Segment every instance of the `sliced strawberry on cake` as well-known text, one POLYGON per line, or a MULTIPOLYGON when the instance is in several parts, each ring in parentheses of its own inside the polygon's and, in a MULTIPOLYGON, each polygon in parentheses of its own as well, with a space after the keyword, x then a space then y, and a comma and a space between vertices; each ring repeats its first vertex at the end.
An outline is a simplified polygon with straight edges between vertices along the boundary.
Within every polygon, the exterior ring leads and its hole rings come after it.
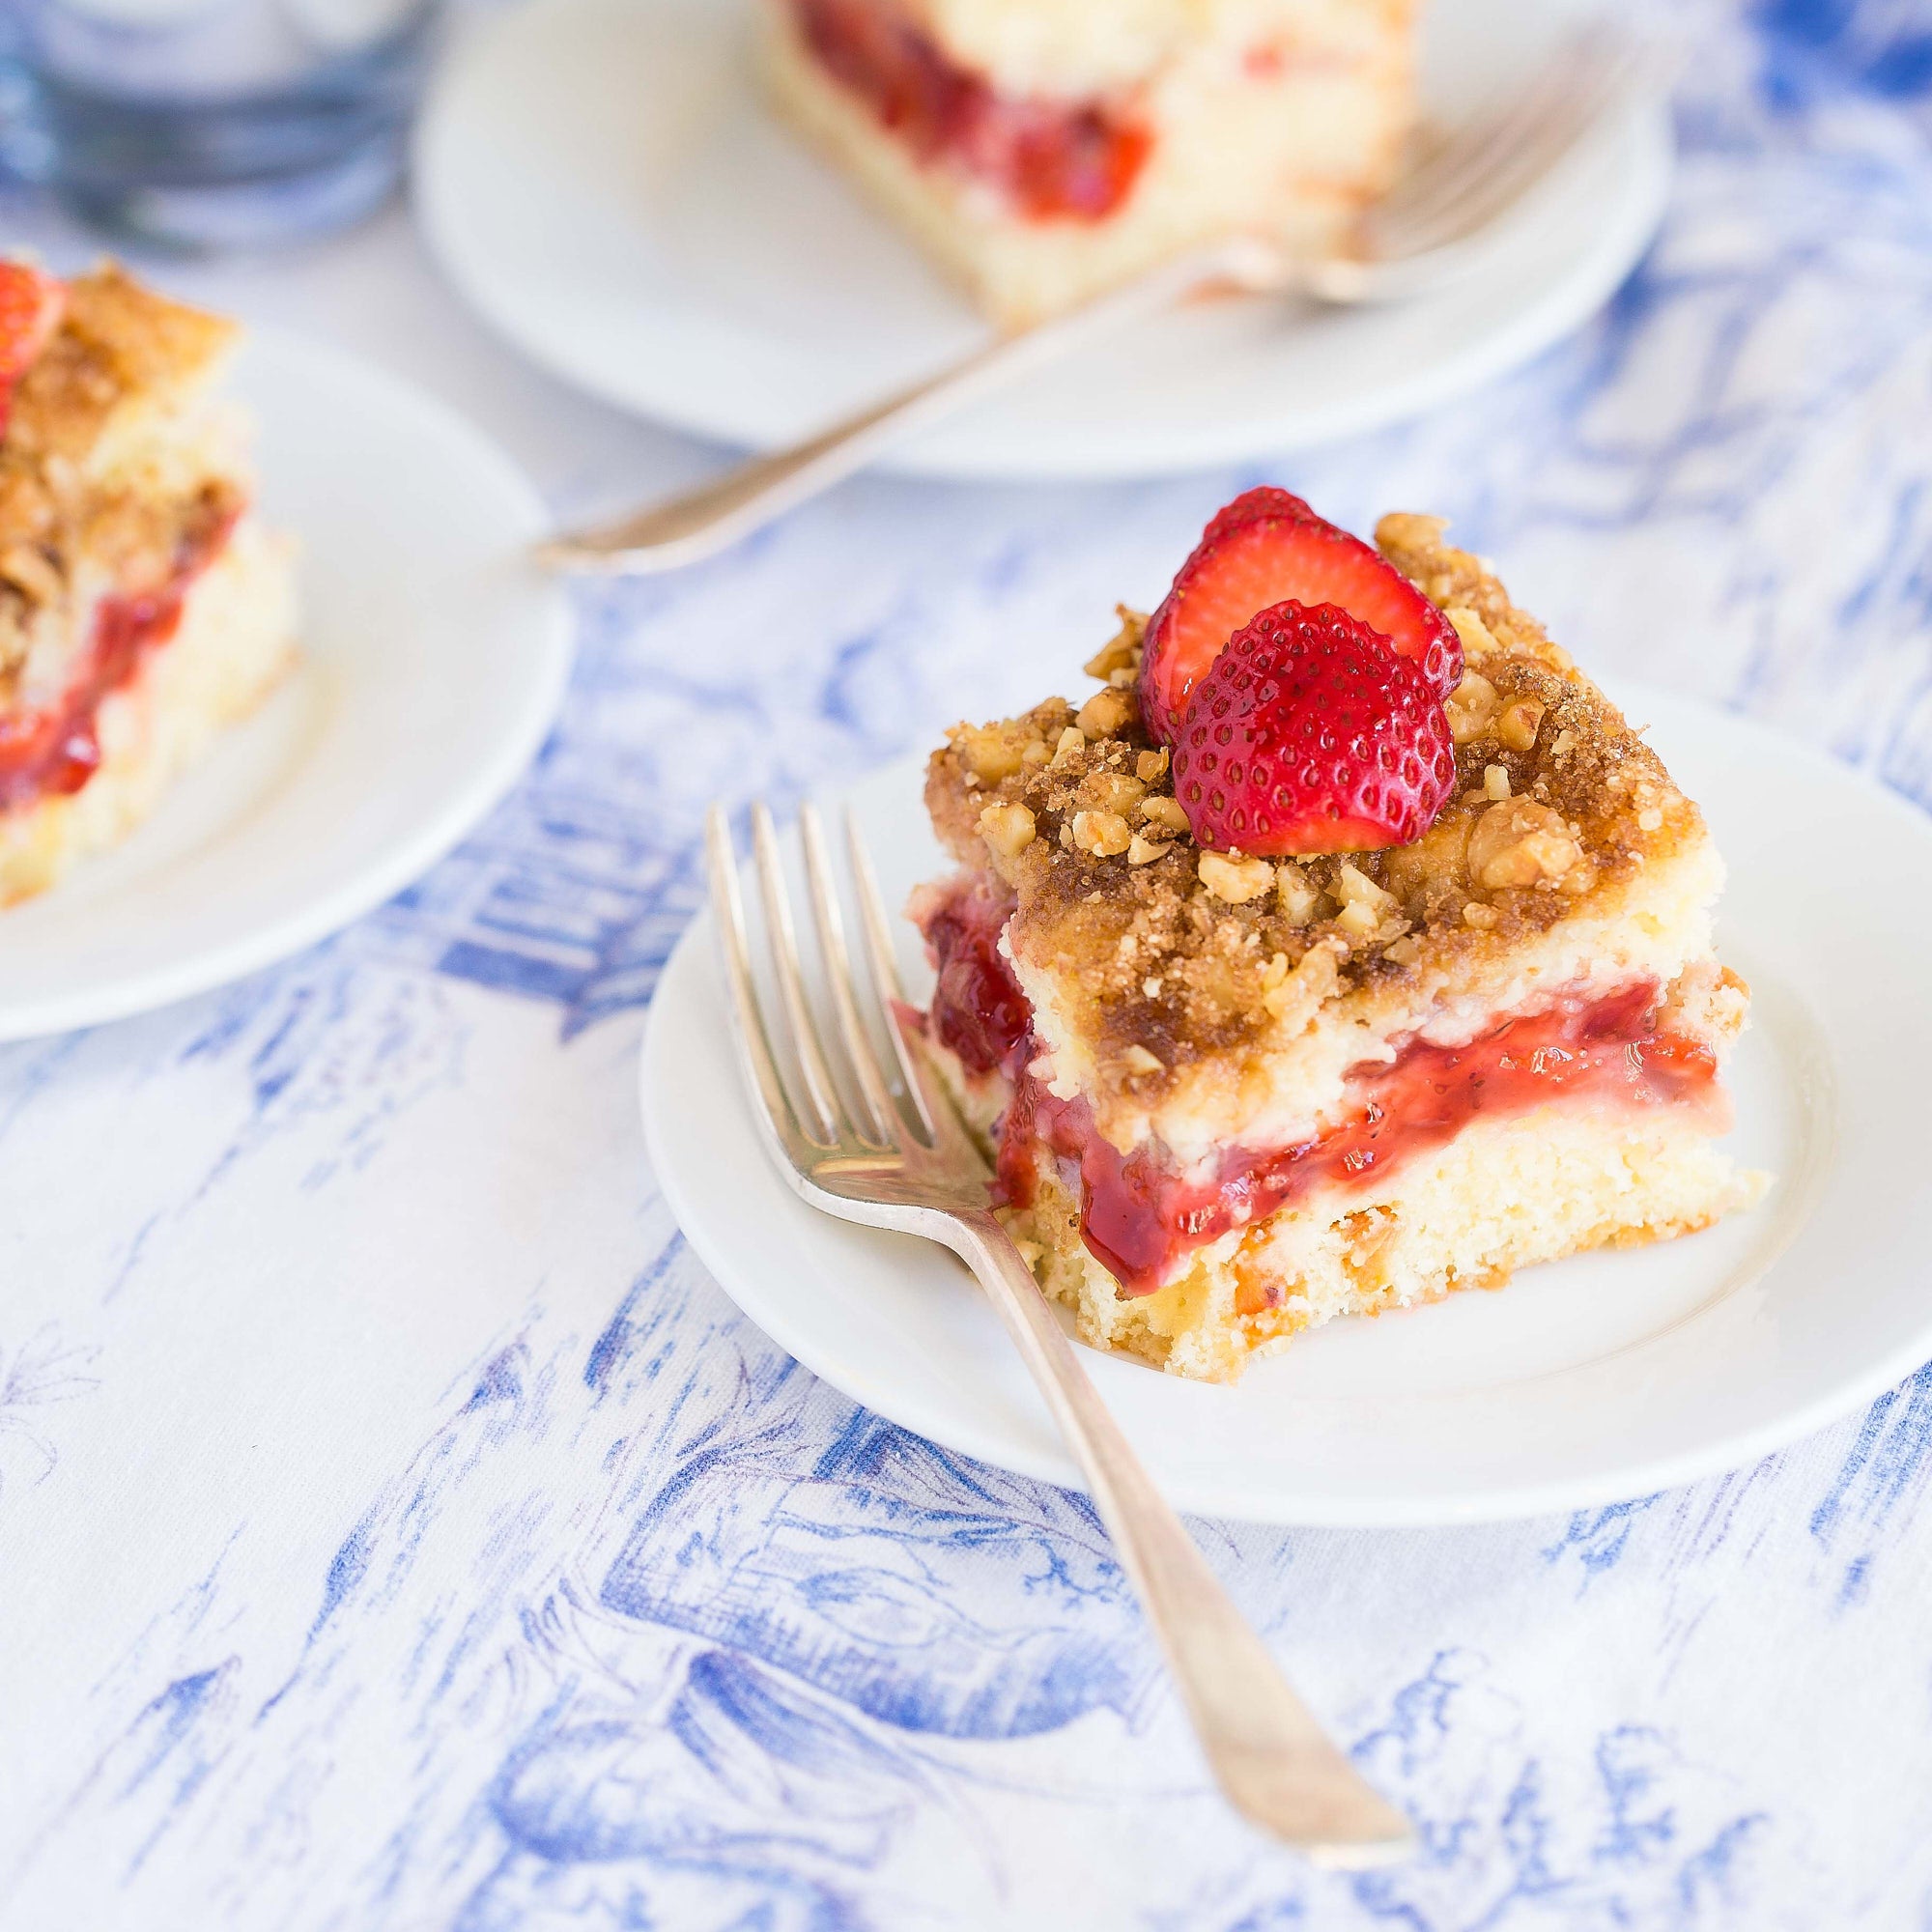
MULTIPOLYGON (((1199 634, 1171 619, 1166 649, 1231 626, 1192 666, 1181 707, 1156 729, 1150 699, 1176 692, 1136 619, 1088 668, 1106 682, 1077 709, 1057 698, 1008 722, 955 727, 929 765, 926 803, 959 871, 920 891, 913 906, 940 973, 927 1037, 997 1161, 999 1205, 1049 1293, 1073 1307, 1083 1334, 1189 1376, 1230 1378, 1253 1356, 1331 1317, 1408 1306, 1582 1249, 1661 1239, 1698 1229, 1751 1200, 1760 1186, 1716 1146, 1730 1119, 1719 1068, 1746 1018, 1748 989, 1715 957, 1710 916, 1722 869, 1700 814, 1648 747, 1478 559, 1444 544, 1438 520, 1396 515, 1379 525, 1374 572, 1325 533, 1315 555, 1349 559, 1314 606, 1290 595, 1232 616, 1284 579, 1257 567, 1199 634), (1418 602, 1457 639, 1468 662, 1443 701, 1418 602)), ((1302 504, 1245 498, 1210 526, 1197 559, 1240 539, 1260 557, 1321 523, 1302 504)))
POLYGON ((1285 601, 1341 607, 1379 634, 1398 654, 1411 661, 1439 697, 1454 690, 1463 672, 1463 650, 1455 629, 1420 590, 1368 545, 1316 515, 1302 499, 1277 488, 1250 490, 1216 514, 1147 624, 1140 690, 1149 728, 1160 741, 1172 744, 1190 695, 1233 635, 1264 610, 1285 601))
POLYGON ((1175 794, 1201 847, 1273 857, 1378 849, 1414 839, 1428 828, 1452 791, 1456 775, 1449 725, 1442 704, 1419 669, 1371 626, 1330 604, 1308 608, 1290 600, 1263 611, 1236 632, 1192 693, 1172 752, 1175 794))

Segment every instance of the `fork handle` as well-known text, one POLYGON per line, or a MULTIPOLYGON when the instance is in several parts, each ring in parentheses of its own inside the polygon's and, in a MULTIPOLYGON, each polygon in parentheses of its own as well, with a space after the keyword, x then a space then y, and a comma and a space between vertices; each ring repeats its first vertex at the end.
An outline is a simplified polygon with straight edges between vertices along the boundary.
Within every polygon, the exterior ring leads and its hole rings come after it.
POLYGON ((698 486, 617 522, 553 538, 538 548, 538 559, 554 567, 620 574, 645 574, 676 568, 715 554, 867 466, 880 454, 1002 385, 1131 321, 1155 313, 1215 285, 1280 286, 1289 272, 1280 251, 1258 240, 1236 237, 1184 254, 1062 316, 993 341, 936 373, 790 447, 750 459, 698 486))
POLYGON ((1206 1756, 1226 1796, 1253 1822, 1323 1864, 1354 1869, 1393 1861, 1414 1849, 1410 1824, 1364 1781, 1287 1684, 1270 1654, 1225 1592, 1100 1398, 1026 1264, 997 1219, 989 1213, 959 1216, 952 1244, 990 1295, 1087 1478, 1091 1493, 1164 1651, 1206 1756))

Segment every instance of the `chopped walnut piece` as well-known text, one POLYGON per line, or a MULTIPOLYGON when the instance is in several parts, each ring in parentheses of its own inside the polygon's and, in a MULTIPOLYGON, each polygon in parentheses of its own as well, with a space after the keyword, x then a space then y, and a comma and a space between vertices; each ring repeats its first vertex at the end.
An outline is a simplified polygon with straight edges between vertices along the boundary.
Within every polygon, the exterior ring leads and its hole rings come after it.
POLYGON ((1459 745, 1468 743, 1481 736, 1490 728, 1498 708, 1498 694, 1490 680, 1470 669, 1445 701, 1444 708, 1454 742, 1459 745))
POLYGON ((1473 660, 1500 651, 1502 647, 1481 615, 1470 608, 1458 607, 1445 610, 1444 614, 1457 632, 1462 641, 1466 658, 1473 660))
POLYGON ((1519 798, 1492 806, 1481 816, 1470 836, 1467 863, 1475 882, 1486 890, 1525 887, 1563 876, 1582 856, 1580 847, 1559 813, 1532 799, 1519 798))
POLYGON ((1380 921, 1374 909, 1363 901, 1352 901, 1343 905, 1334 923, 1352 938, 1364 940, 1375 936, 1380 926, 1380 921))
POLYGON ((1378 920, 1394 910, 1397 903, 1396 898, 1351 863, 1344 861, 1337 869, 1334 889, 1346 905, 1363 905, 1378 920))
POLYGON ((1151 784, 1165 775, 1169 768, 1170 753, 1166 746, 1153 750, 1140 752, 1136 760, 1136 775, 1145 783, 1151 784))
POLYGON ((1093 677, 1110 680, 1117 671, 1137 669, 1147 618, 1122 605, 1116 609, 1121 621, 1121 629, 1109 642, 1084 666, 1086 673, 1093 677))
POLYGON ((1140 810, 1143 818, 1176 833, 1186 833, 1189 827, 1184 810, 1177 799, 1170 796, 1162 795, 1148 798, 1141 803, 1140 810))
POLYGON ((1497 726, 1497 735, 1507 749, 1520 753, 1528 753, 1534 749, 1546 709, 1543 703, 1534 699, 1523 698, 1511 703, 1502 711, 1497 726))
POLYGON ((1055 750, 1053 762, 1058 765, 1071 761, 1085 749, 1086 737, 1077 725, 1068 725, 1061 732, 1055 750))
POLYGON ((980 831, 989 847, 1004 857, 1012 858, 1035 840, 1037 830, 1035 815, 1024 804, 990 804, 980 811, 978 821, 980 831))
POLYGON ((1126 854, 1130 866, 1137 867, 1144 866, 1161 858, 1172 848, 1169 843, 1152 841, 1136 832, 1131 838, 1126 854))
POLYGON ((1511 795, 1511 783, 1507 768, 1499 764, 1490 764, 1485 766, 1483 778, 1483 795, 1492 802, 1506 801, 1511 795))
POLYGON ((1099 857, 1119 856, 1128 850, 1132 836, 1124 818, 1114 812, 1102 810, 1083 810, 1076 813, 1072 822, 1073 842, 1082 849, 1099 857))
POLYGON ((1471 900, 1464 904, 1462 911, 1462 919, 1466 925, 1478 929, 1489 929, 1498 923, 1500 916, 1495 909, 1479 901, 1471 900))
POLYGON ((1140 781, 1124 772, 1109 767, 1089 773, 1077 788, 1077 800, 1080 806, 1131 817, 1145 795, 1140 781))
POLYGON ((1143 1044, 1132 1043, 1125 1048, 1122 1056, 1122 1062, 1134 1075, 1141 1076, 1160 1073, 1165 1070, 1164 1063, 1143 1044))
POLYGON ((1322 897, 1321 890, 1314 885, 1299 866, 1291 860, 1282 863, 1277 871, 1277 889, 1282 916, 1293 925, 1304 925, 1315 918, 1322 897))
POLYGON ((1199 856, 1198 872, 1202 883, 1210 894, 1226 902, 1239 904, 1257 898, 1274 887, 1275 879, 1273 867, 1264 859, 1242 860, 1204 850, 1199 856))
POLYGON ((41 550, 30 544, 18 544, 9 548, 0 558, 0 578, 18 588, 34 603, 50 604, 59 600, 64 588, 64 582, 60 573, 41 550))
POLYGON ((1091 739, 1107 738, 1115 734, 1132 718, 1135 708, 1131 699, 1122 692, 1110 686, 1098 692, 1085 703, 1076 715, 1076 725, 1091 739))
POLYGON ((1029 739, 1014 725, 994 724, 981 727, 961 724, 949 734, 970 774, 983 783, 994 784, 1021 770, 1029 739))

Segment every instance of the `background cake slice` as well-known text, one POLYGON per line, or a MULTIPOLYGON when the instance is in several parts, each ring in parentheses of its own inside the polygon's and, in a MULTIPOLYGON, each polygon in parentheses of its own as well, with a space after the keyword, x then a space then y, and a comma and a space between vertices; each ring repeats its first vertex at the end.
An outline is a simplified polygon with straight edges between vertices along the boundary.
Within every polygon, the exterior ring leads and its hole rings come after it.
POLYGON ((14 318, 11 388, 0 450, 0 905, 50 887, 81 857, 115 842, 150 813, 168 784, 223 727, 251 711, 293 661, 296 608, 289 554, 255 518, 245 415, 217 386, 238 332, 233 324, 160 297, 109 265, 62 285, 20 264, 0 263, 0 314, 14 318))
POLYGON ((851 175, 1002 323, 1018 327, 1075 302, 1197 241, 1231 232, 1265 233, 1311 253, 1335 248, 1355 213, 1392 182, 1412 116, 1412 10, 1408 0, 764 0, 763 62, 772 98, 791 122, 851 175))
POLYGON ((960 873, 922 892, 914 906, 940 972, 928 1030, 969 1113, 998 1151, 1000 1196, 1048 1292, 1075 1307, 1083 1333, 1193 1377, 1230 1378, 1252 1356, 1330 1317, 1411 1305, 1585 1248, 1649 1241, 1699 1229, 1751 1199, 1760 1184, 1715 1146, 1730 1120, 1718 1071, 1747 1014, 1747 989, 1716 959, 1710 919, 1722 869, 1700 813, 1620 714, 1476 559, 1445 545, 1435 519, 1392 516, 1378 532, 1382 552, 1456 627, 1467 668, 1446 706, 1456 773, 1447 801, 1419 838, 1379 849, 1274 860, 1201 849, 1174 794, 1171 759, 1141 716, 1139 620, 1089 668, 1108 681, 1076 711, 1059 699, 1000 724, 956 727, 930 764, 926 800, 960 873))

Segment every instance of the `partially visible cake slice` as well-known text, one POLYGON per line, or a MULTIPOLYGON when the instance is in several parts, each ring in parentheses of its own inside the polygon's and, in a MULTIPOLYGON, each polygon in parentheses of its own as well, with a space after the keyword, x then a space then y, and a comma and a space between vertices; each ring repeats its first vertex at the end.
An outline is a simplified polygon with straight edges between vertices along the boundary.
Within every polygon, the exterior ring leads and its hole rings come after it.
POLYGON ((1006 326, 1023 326, 1091 296, 1196 242, 1234 232, 1263 233, 1307 253, 1335 249, 1363 206, 1391 183, 1412 117, 1412 0, 765 0, 764 66, 773 98, 794 125, 843 166, 1006 326))
POLYGON ((61 284, 21 264, 0 262, 0 389, 9 390, 0 453, 0 905, 53 886, 80 858, 123 838, 224 726, 250 712, 294 661, 295 603, 289 552, 253 516, 245 416, 216 386, 238 331, 232 323, 161 298, 110 265, 61 284))
MULTIPOLYGON (((1189 1376, 1225 1380, 1294 1333, 1337 1316, 1409 1306, 1586 1248, 1650 1241, 1700 1229, 1753 1198, 1761 1184, 1714 1145, 1730 1122, 1719 1068, 1747 1016, 1747 988, 1715 957, 1710 912, 1723 874, 1703 819, 1643 741, 1478 559, 1445 545, 1436 519, 1392 515, 1378 529, 1381 553, 1454 625, 1466 665, 1442 713, 1444 778, 1428 828, 1405 843, 1264 857, 1201 847, 1175 789, 1172 753, 1150 732, 1141 619, 1088 667, 1107 681, 1078 709, 1055 699, 1004 724, 955 727, 930 763, 926 803, 959 872, 918 893, 913 908, 939 971, 927 1032, 967 1113, 996 1152, 1002 1211, 1050 1293, 1074 1308, 1082 1334, 1189 1376)), ((1370 792, 1400 764, 1370 758, 1370 792)), ((1291 515, 1273 519, 1288 542, 1306 532, 1291 515)))

